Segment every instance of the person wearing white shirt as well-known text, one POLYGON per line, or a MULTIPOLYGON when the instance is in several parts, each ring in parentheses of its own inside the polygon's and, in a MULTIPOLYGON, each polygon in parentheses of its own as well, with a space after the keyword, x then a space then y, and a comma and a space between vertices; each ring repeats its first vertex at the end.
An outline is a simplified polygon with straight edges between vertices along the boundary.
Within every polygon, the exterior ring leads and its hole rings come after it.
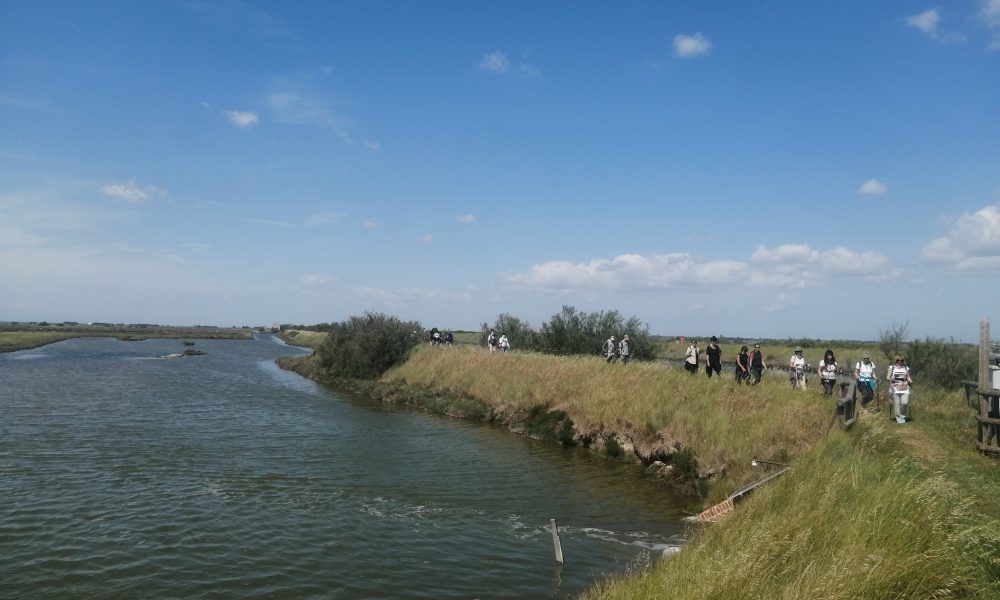
POLYGON ((867 351, 862 354, 862 360, 856 364, 854 375, 858 382, 858 388, 862 396, 862 406, 866 406, 875 397, 878 379, 877 374, 877 367, 870 359, 870 355, 867 351))
POLYGON ((806 363, 803 353, 802 347, 797 347, 789 362, 790 376, 790 380, 793 388, 797 389, 806 390, 806 379, 805 375, 806 363))
POLYGON ((886 377, 889 384, 889 390, 893 405, 893 413, 897 423, 906 424, 912 381, 909 367, 905 365, 905 359, 899 355, 895 355, 893 364, 889 366, 886 377))

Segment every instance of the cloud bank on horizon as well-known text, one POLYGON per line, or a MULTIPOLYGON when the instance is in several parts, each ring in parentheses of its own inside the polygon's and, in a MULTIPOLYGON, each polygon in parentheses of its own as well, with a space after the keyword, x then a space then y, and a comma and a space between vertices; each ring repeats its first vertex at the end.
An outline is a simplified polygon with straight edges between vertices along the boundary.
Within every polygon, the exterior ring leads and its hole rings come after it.
POLYGON ((433 326, 472 329, 506 312, 538 325, 567 304, 586 310, 616 309, 649 322, 655 334, 874 338, 888 323, 908 320, 914 334, 973 338, 978 316, 990 316, 1000 295, 1000 77, 1000 0, 962 0, 944 5, 858 1, 832 5, 707 8, 697 5, 578 6, 569 20, 564 6, 517 3, 518 21, 490 20, 484 7, 233 3, 60 5, 60 20, 48 3, 4 3, 3 80, 0 92, 0 320, 58 320, 205 324, 315 323, 342 319, 366 311, 389 312, 433 326), (114 37, 100 33, 118 21, 134 25, 114 37))

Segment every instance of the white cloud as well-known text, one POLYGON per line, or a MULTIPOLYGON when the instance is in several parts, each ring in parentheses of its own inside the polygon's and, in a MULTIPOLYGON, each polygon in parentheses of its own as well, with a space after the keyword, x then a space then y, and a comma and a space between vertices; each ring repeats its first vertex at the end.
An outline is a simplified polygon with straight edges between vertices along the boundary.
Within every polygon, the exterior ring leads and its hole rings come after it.
POLYGON ((460 223, 471 224, 477 222, 477 217, 471 214, 466 214, 462 215, 458 215, 454 218, 460 223))
POLYGON ((429 244, 429 243, 433 242, 434 238, 434 234, 428 233, 418 238, 417 241, 423 243, 429 244))
POLYGON ((368 229, 372 229, 378 227, 378 222, 373 219, 366 219, 361 222, 362 226, 368 229))
POLYGON ((807 263, 814 262, 819 259, 820 253, 807 245, 801 244, 784 244, 777 247, 772 250, 763 245, 758 245, 751 257, 751 260, 756 262, 779 263, 807 263))
POLYGON ((259 118, 257 114, 253 112, 244 111, 226 110, 222 112, 230 122, 237 127, 242 128, 251 127, 259 123, 259 118))
POLYGON ((772 249, 762 245, 758 245, 749 261, 733 259, 707 260, 685 253, 654 254, 650 255, 626 254, 609 259, 599 258, 585 262, 549 261, 534 265, 524 272, 502 274, 501 279, 506 285, 557 292, 625 290, 659 290, 696 287, 714 287, 732 285, 756 288, 779 288, 792 289, 825 284, 840 278, 864 278, 870 281, 888 280, 889 276, 899 274, 886 271, 888 258, 873 252, 856 252, 842 246, 821 252, 806 245, 784 244, 772 249))
POLYGON ((955 43, 965 42, 966 38, 964 34, 953 32, 944 33, 940 32, 939 27, 941 20, 941 13, 936 9, 930 9, 921 13, 905 18, 906 25, 916 29, 932 39, 944 42, 955 43))
POLYGON ((974 213, 966 213, 959 217, 952 228, 946 236, 934 239, 921 250, 921 257, 925 262, 945 265, 957 270, 965 271, 986 270, 1000 270, 1000 205, 990 205, 974 213))
POLYGON ((936 9, 929 9, 919 14, 907 17, 905 21, 908 26, 919 30, 925 34, 932 37, 936 37, 940 20, 940 12, 936 9))
POLYGON ((510 64, 508 57, 502 52, 498 50, 484 55, 482 61, 479 63, 478 68, 497 73, 504 73, 508 72, 510 64))
POLYGON ((880 195, 885 193, 889 190, 886 184, 875 179, 869 179, 862 184, 858 190, 858 194, 865 195, 880 195))
POLYGON ((152 196, 166 196, 165 192, 152 185, 139 186, 133 180, 124 183, 116 182, 110 183, 101 187, 100 190, 105 195, 118 198, 133 203, 138 203, 146 201, 152 196))
POLYGON ((763 309, 768 312, 779 312, 788 308, 795 307, 798 303, 798 299, 794 296, 783 293, 776 294, 775 302, 763 309))
POLYGON ((301 282, 304 284, 310 286, 319 286, 334 282, 336 278, 332 276, 325 275, 314 273, 302 275, 301 282))
POLYGON ((712 43, 699 32, 691 36, 678 34, 673 39, 674 50, 676 55, 685 58, 691 58, 707 54, 712 49, 712 43))
MULTIPOLYGON (((542 72, 536 66, 523 62, 512 65, 509 58, 504 52, 497 50, 497 51, 485 54, 479 64, 477 65, 479 69, 499 74, 513 74, 524 79, 530 79, 542 77, 542 72)), ((527 56, 527 50, 521 54, 525 59, 527 56)))
POLYGON ((988 47, 992 50, 1000 50, 1000 0, 983 0, 977 18, 987 28, 992 38, 988 47))
POLYGON ((381 143, 369 140, 363 140, 363 144, 370 150, 377 152, 381 150, 381 143))
POLYGON ((350 131, 353 127, 353 123, 347 118, 335 112, 328 103, 315 96, 293 92, 282 92, 269 95, 265 98, 265 102, 272 111, 275 121, 282 124, 304 125, 331 129, 344 143, 355 143, 350 131))
POLYGON ((346 213, 340 212, 323 212, 309 216, 306 221, 306 224, 310 226, 316 226, 341 223, 346 216, 346 213))
POLYGON ((884 269, 888 262, 888 258, 875 252, 855 252, 843 247, 837 247, 821 253, 820 264, 825 271, 834 273, 856 275, 873 275, 884 269))

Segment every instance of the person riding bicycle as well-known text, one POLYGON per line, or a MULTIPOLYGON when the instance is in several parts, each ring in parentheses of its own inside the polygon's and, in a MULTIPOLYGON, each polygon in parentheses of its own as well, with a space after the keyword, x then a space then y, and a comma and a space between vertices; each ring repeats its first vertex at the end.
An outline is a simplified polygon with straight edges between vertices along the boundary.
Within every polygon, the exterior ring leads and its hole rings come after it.
POLYGON ((862 353, 862 360, 856 364, 854 375, 858 383, 858 388, 861 393, 862 398, 861 402, 864 407, 870 403, 872 399, 876 397, 876 389, 878 380, 877 373, 877 366, 871 361, 869 352, 862 353))
POLYGON ((790 382, 793 388, 806 390, 806 378, 805 374, 806 366, 806 362, 803 356, 803 348, 800 346, 795 348, 794 353, 789 362, 790 376, 790 382))

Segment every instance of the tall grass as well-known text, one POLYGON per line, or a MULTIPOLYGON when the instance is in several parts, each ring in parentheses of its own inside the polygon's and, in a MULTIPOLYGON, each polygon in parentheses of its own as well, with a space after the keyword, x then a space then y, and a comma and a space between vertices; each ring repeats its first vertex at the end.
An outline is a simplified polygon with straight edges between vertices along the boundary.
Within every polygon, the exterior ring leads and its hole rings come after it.
POLYGON ((691 449, 701 472, 722 472, 712 490, 710 498, 720 498, 757 476, 751 472, 750 459, 754 456, 784 460, 795 459, 830 427, 835 405, 817 392, 790 391, 784 377, 773 377, 754 387, 737 386, 731 373, 712 379, 652 363, 608 364, 600 358, 562 357, 533 353, 491 354, 479 348, 422 348, 418 349, 406 363, 388 372, 383 379, 424 387, 446 394, 475 398, 504 411, 529 413, 536 406, 567 412, 579 431, 606 429, 624 431, 643 442, 691 449))
MULTIPOLYGON (((1000 529, 995 500, 1000 489, 994 472, 993 480, 971 495, 952 470, 914 455, 912 445, 885 421, 869 419, 855 430, 828 435, 797 461, 789 474, 753 494, 725 523, 702 530, 685 550, 636 577, 602 582, 585 597, 591 599, 811 598, 815 599, 1000 598, 1000 529), (995 510, 983 511, 978 499, 992 498, 995 510)), ((966 456, 988 472, 982 458, 966 456)))

